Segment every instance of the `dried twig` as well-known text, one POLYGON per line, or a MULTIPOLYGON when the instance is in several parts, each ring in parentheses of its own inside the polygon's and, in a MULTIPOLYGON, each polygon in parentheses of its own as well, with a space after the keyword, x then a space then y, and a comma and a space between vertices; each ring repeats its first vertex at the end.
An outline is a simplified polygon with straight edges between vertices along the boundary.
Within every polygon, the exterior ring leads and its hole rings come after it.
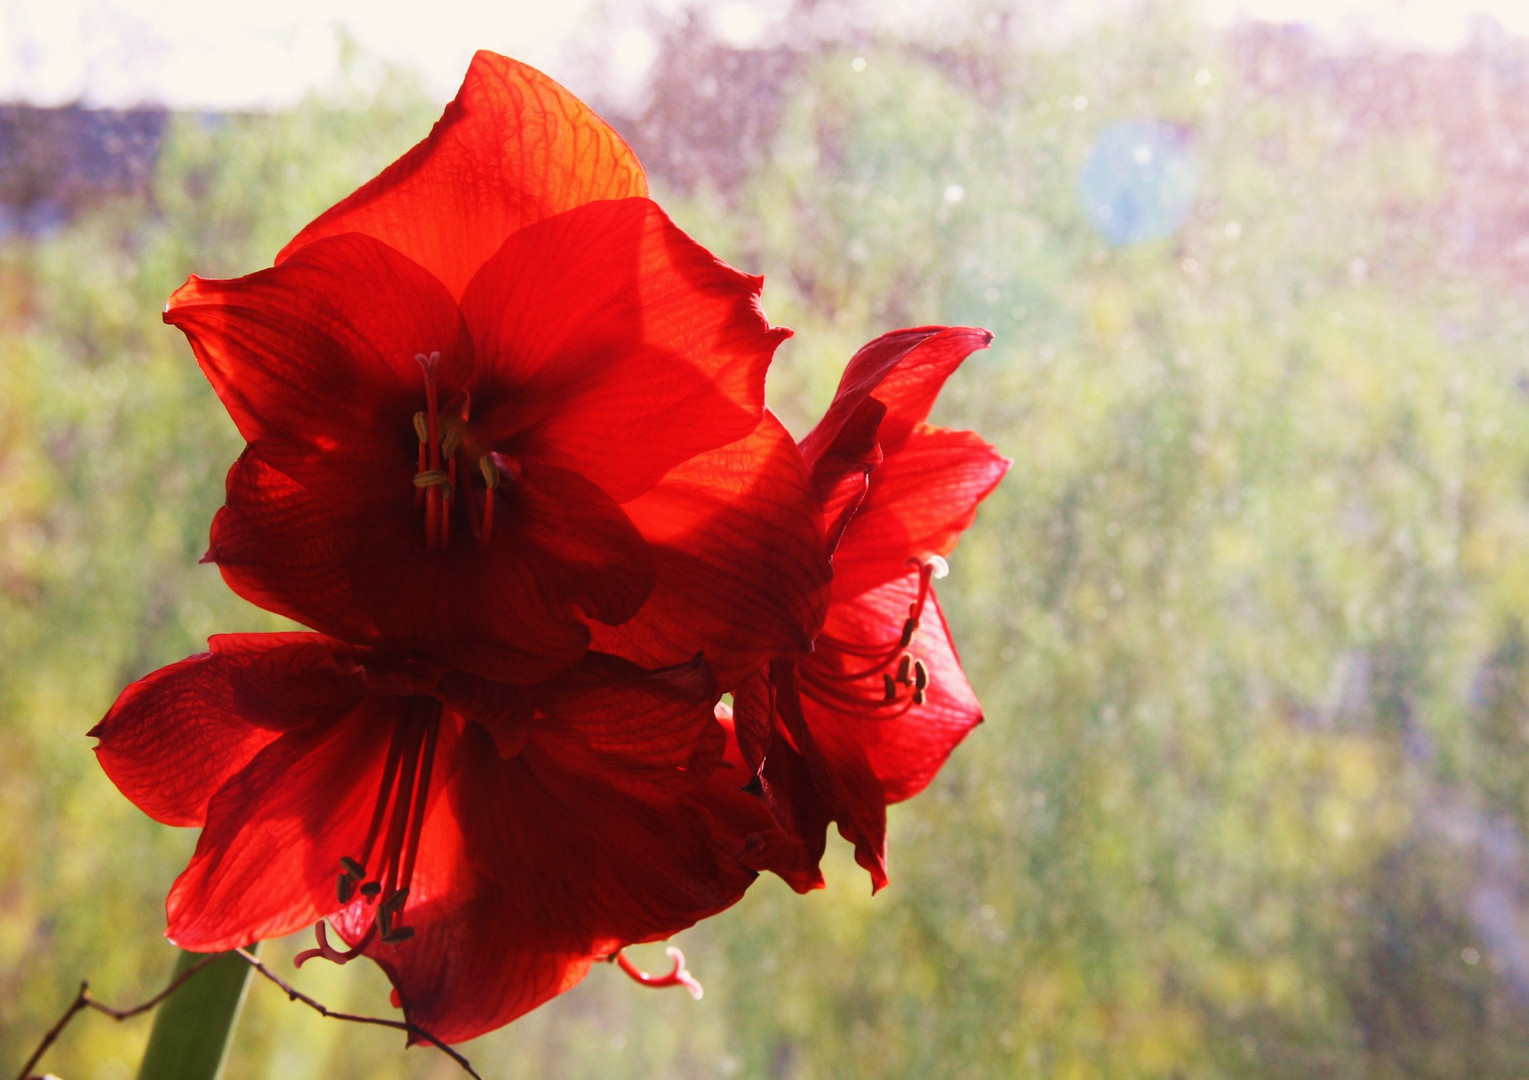
POLYGON ((160 992, 144 1002, 128 1008, 118 1009, 97 1000, 90 994, 88 981, 82 981, 75 997, 56 1023, 45 1033, 37 1047, 21 1068, 15 1080, 28 1080, 32 1070, 77 1014, 87 1009, 92 1009, 120 1022, 151 1010, 167 998, 204 967, 219 957, 211 954, 192 965, 178 975, 160 992))
POLYGON ((473 1068, 468 1059, 427 1030, 409 1022, 340 1012, 332 1010, 313 998, 296 989, 265 966, 256 956, 242 948, 232 950, 256 971, 283 991, 291 1001, 301 1002, 325 1017, 362 1024, 381 1026, 403 1031, 430 1043, 449 1057, 475 1080, 484 1080, 473 1068))

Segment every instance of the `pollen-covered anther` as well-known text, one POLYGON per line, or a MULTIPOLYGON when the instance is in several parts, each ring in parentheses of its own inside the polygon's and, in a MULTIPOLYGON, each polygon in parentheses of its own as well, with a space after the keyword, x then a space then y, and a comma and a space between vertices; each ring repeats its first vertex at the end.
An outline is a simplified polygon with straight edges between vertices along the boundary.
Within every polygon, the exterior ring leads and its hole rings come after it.
POLYGON ((429 427, 427 418, 423 411, 417 411, 413 417, 413 427, 421 444, 428 444, 429 438, 429 427))
POLYGON ((451 490, 452 486, 448 474, 443 470, 426 470, 415 474, 413 478, 413 483, 416 488, 427 489, 434 487, 447 487, 445 497, 450 500, 453 496, 451 490))
POLYGON ((489 455, 484 455, 478 462, 480 472, 488 489, 492 490, 498 487, 500 480, 500 471, 489 455))

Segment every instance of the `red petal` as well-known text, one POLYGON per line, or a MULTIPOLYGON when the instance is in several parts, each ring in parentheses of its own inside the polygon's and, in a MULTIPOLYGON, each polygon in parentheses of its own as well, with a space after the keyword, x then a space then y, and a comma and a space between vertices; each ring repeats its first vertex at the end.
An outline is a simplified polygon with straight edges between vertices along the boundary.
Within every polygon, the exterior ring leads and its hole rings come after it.
POLYGON ((798 691, 795 666, 776 663, 772 671, 777 683, 777 712, 801 757, 814 789, 824 803, 824 815, 837 822, 840 833, 855 846, 856 861, 870 873, 874 892, 887 885, 885 850, 885 808, 888 801, 857 740, 855 730, 845 731, 840 724, 822 724, 822 716, 806 712, 812 701, 798 691))
POLYGON ((733 271, 685 235, 651 201, 632 199, 584 206, 515 233, 484 266, 463 295, 462 310, 474 337, 480 368, 474 391, 474 422, 496 446, 512 439, 536 457, 594 478, 620 503, 650 488, 666 471, 695 454, 742 438, 758 423, 762 412, 764 374, 775 348, 789 332, 770 329, 757 303, 762 280, 733 271))
POLYGON ((1012 463, 974 433, 923 425, 910 434, 871 477, 868 492, 845 530, 834 557, 833 598, 837 602, 908 574, 907 559, 948 554, 974 519, 978 503, 992 491, 1012 463))
POLYGON ((730 815, 736 829, 750 833, 743 861, 755 870, 775 872, 795 890, 802 893, 825 886, 819 865, 826 846, 826 829, 834 814, 830 797, 814 783, 811 768, 780 726, 775 686, 769 673, 763 670, 745 681, 734 693, 734 707, 723 722, 730 725, 735 738, 730 739, 726 763, 737 768, 719 770, 711 782, 709 799, 719 814, 730 815), (764 824, 757 823, 762 811, 764 824))
POLYGON ((256 455, 309 488, 339 502, 371 501, 397 489, 411 498, 417 440, 412 417, 425 406, 425 382, 415 354, 441 352, 441 382, 463 386, 471 366, 471 345, 453 299, 433 276, 386 245, 361 235, 350 235, 313 244, 279 267, 224 282, 192 278, 172 296, 163 319, 185 331, 208 378, 256 455))
POLYGON ((277 257, 278 264, 321 237, 359 231, 382 240, 429 269, 458 297, 478 268, 516 229, 590 201, 647 195, 646 179, 632 151, 599 117, 546 75, 504 57, 480 51, 474 58, 462 86, 428 137, 378 176, 307 226, 277 257))
POLYGON ((885 452, 892 453, 913 426, 925 420, 943 383, 971 352, 987 347, 993 336, 986 330, 968 327, 923 327, 889 332, 859 349, 846 367, 834 399, 821 422, 801 442, 803 453, 812 467, 831 449, 866 398, 873 394, 889 408, 878 436, 885 452))
POLYGON ((807 651, 812 633, 824 618, 829 569, 820 532, 815 495, 799 453, 779 420, 768 413, 758 428, 743 440, 697 456, 671 470, 656 487, 624 507, 653 550, 658 574, 653 593, 635 618, 618 626, 593 628, 594 647, 655 667, 677 663, 699 652, 705 655, 723 687, 729 687, 773 656, 807 651))
POLYGON ((348 712, 289 731, 263 749, 212 798, 195 854, 167 898, 168 935, 176 944, 193 951, 219 951, 291 932, 337 910, 335 883, 339 857, 360 850, 380 785, 390 734, 409 698, 367 698, 348 712))
POLYGON ((331 687, 296 686, 289 701, 274 701, 267 691, 288 669, 294 651, 303 652, 313 636, 293 635, 228 635, 212 638, 210 650, 161 669, 127 687, 102 721, 89 734, 101 740, 95 751, 102 766, 121 792, 146 813, 167 825, 200 826, 206 818, 208 802, 220 787, 287 728, 307 721, 316 709, 347 707, 355 698, 354 689, 341 689, 337 699, 331 687))
POLYGON ((540 726, 534 736, 566 759, 587 756, 591 773, 611 773, 625 778, 640 777, 657 783, 694 782, 721 762, 726 738, 713 712, 719 694, 713 672, 699 656, 682 665, 650 672, 618 658, 591 653, 577 671, 533 690, 533 697, 553 722, 540 726))
MULTIPOLYGON (((931 591, 908 651, 925 665, 929 678, 924 704, 913 706, 894 719, 879 711, 854 712, 832 708, 804 694, 803 709, 808 725, 832 768, 868 766, 887 804, 904 800, 923 790, 966 734, 982 720, 981 708, 961 667, 943 613, 931 591)), ((848 603, 834 605, 824 633, 843 641, 875 643, 897 635, 916 591, 911 576, 865 594, 848 603)), ((817 651, 802 662, 837 672, 854 672, 864 667, 864 660, 822 643, 817 651)), ((865 685, 871 693, 880 691, 878 675, 865 685)), ((879 837, 866 837, 867 841, 883 842, 879 837)))
POLYGON ((344 505, 321 497, 246 454, 229 473, 228 503, 215 520, 210 554, 232 588, 251 601, 336 636, 417 649, 450 665, 511 682, 534 681, 576 662, 588 643, 588 631, 574 606, 599 619, 622 620, 637 610, 653 585, 651 554, 623 511, 595 485, 575 474, 527 461, 517 482, 498 488, 498 524, 488 547, 480 546, 463 527, 448 553, 427 551, 420 511, 412 504, 412 484, 388 503, 344 505))
POLYGON ((392 977, 409 1019, 450 1042, 464 1040, 500 1026, 577 983, 593 960, 629 943, 665 937, 735 902, 753 878, 716 839, 710 816, 686 789, 612 769, 595 754, 571 752, 572 741, 560 737, 549 744, 537 732, 520 755, 504 761, 481 725, 467 724, 456 742, 443 731, 441 750, 457 761, 449 813, 433 812, 426 826, 407 917, 417 936, 397 947, 374 943, 367 951, 392 977))

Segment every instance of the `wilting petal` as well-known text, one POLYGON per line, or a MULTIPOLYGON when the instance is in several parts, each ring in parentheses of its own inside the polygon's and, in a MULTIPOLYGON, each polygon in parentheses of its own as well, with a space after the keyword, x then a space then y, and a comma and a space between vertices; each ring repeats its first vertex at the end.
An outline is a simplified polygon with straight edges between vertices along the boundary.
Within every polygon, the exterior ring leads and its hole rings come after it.
POLYGON ((475 423, 493 444, 523 447, 525 453, 594 478, 620 503, 648 489, 669 469, 697 453, 740 439, 758 423, 762 412, 764 374, 775 348, 789 331, 770 329, 757 303, 762 280, 732 270, 680 231, 655 204, 641 198, 587 205, 517 232, 485 265, 463 295, 462 308, 480 359, 474 394, 475 423))
POLYGON ((339 717, 290 730, 264 748, 212 798, 193 859, 172 888, 167 904, 169 939, 191 951, 217 951, 288 933, 333 912, 338 906, 335 887, 338 856, 361 849, 380 785, 391 733, 406 698, 367 698, 339 717))
POLYGON ((469 723, 452 745, 443 730, 441 751, 454 757, 460 768, 451 784, 452 814, 434 813, 427 822, 414 881, 421 902, 409 904, 409 919, 418 935, 398 947, 372 943, 367 952, 389 972, 410 1020, 449 1041, 463 1040, 504 1024, 579 981, 592 961, 628 944, 665 937, 735 902, 754 877, 715 837, 710 816, 688 788, 589 770, 595 758, 572 750, 572 742, 532 736, 522 753, 508 760, 499 756, 486 729, 469 723))
POLYGON ((594 648, 619 654, 651 667, 670 665, 702 652, 726 689, 773 656, 807 650, 811 630, 822 623, 829 574, 810 477, 789 435, 775 417, 768 413, 753 433, 734 444, 699 455, 673 469, 650 491, 624 506, 634 523, 653 549, 657 571, 654 591, 635 618, 618 626, 593 628, 594 648))
POLYGON ((163 319, 185 332, 206 375, 254 452, 269 464, 335 502, 370 501, 391 490, 411 497, 417 444, 412 416, 425 405, 424 380, 416 354, 441 353, 441 379, 456 386, 464 383, 471 366, 471 345, 453 299, 428 271, 375 239, 352 234, 312 244, 281 266, 227 281, 192 278, 172 296, 163 319))
POLYGON ((872 476, 868 491, 844 533, 834 559, 833 597, 837 602, 908 574, 907 559, 948 554, 974 519, 978 505, 996 486, 1012 463, 974 433, 922 425, 905 437, 896 454, 889 454, 872 476))
POLYGON ((104 770, 123 794, 142 810, 165 824, 184 826, 202 825, 213 793, 286 729, 307 721, 315 712, 347 708, 357 693, 331 680, 323 686, 282 678, 291 668, 293 653, 305 650, 312 635, 224 635, 211 639, 209 652, 198 654, 154 672, 125 689, 105 718, 88 733, 101 740, 95 750, 104 770), (278 680, 291 691, 274 699, 269 691, 278 680))
POLYGON ((481 51, 474 58, 460 91, 427 137, 385 171, 307 226, 277 257, 278 264, 320 238, 356 231, 378 238, 428 268, 457 297, 478 268, 516 229, 590 201, 647 195, 647 184, 641 167, 622 139, 586 106, 541 72, 501 56, 481 51))
POLYGON ((925 420, 943 383, 971 352, 987 347, 993 336, 981 328, 931 326, 894 331, 879 337, 858 350, 846 368, 833 401, 819 424, 800 442, 804 455, 811 467, 839 440, 843 429, 859 411, 862 403, 872 395, 888 407, 888 415, 877 434, 885 453, 893 452, 913 426, 925 420))

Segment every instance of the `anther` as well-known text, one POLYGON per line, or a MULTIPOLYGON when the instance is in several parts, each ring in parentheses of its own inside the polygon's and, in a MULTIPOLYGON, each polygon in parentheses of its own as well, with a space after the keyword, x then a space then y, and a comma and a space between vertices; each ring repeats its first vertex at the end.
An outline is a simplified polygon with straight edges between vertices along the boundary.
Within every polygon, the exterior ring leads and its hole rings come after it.
POLYGON ((429 437, 429 427, 427 418, 423 411, 419 411, 414 414, 413 421, 413 425, 419 440, 422 443, 428 443, 429 437))
POLYGON ((883 675, 884 687, 884 703, 890 704, 896 700, 897 694, 896 684, 892 676, 884 673, 883 675))
POLYGON ((449 460, 453 457, 460 442, 461 436, 460 430, 454 426, 447 428, 442 438, 442 455, 449 460))
POLYGON ((370 899, 376 897, 381 891, 381 884, 375 881, 369 881, 362 884, 359 890, 363 897, 370 899))
POLYGON ((341 873, 337 881, 337 897, 339 904, 348 905, 355 894, 356 882, 350 875, 341 873))
POLYGON ((499 469, 488 454, 479 459, 478 465, 487 487, 494 490, 499 484, 501 479, 499 469))
POLYGON ((353 858, 346 856, 341 856, 340 862, 345 873, 357 880, 358 882, 366 879, 366 871, 363 865, 353 858))
POLYGON ((914 705, 920 705, 924 704, 926 695, 924 690, 918 689, 913 692, 912 700, 914 705))
POLYGON ((909 674, 912 663, 911 655, 904 653, 899 661, 895 681, 905 685, 909 683, 909 674))
POLYGON ((899 648, 906 648, 911 642, 918 625, 917 617, 910 616, 905 622, 902 629, 899 642, 899 648))
MULTIPOLYGON (((450 482, 447 472, 440 470, 426 470, 414 474, 413 483, 415 487, 423 489, 442 486, 450 488, 450 482)), ((452 498, 450 489, 446 493, 446 498, 452 498)))
POLYGON ((381 941, 388 944, 396 944, 410 939, 416 934, 413 927, 397 927, 390 930, 382 932, 380 936, 381 941))
POLYGON ((916 691, 921 692, 925 690, 928 685, 929 680, 927 668, 921 661, 915 661, 913 665, 914 679, 914 686, 916 691))

